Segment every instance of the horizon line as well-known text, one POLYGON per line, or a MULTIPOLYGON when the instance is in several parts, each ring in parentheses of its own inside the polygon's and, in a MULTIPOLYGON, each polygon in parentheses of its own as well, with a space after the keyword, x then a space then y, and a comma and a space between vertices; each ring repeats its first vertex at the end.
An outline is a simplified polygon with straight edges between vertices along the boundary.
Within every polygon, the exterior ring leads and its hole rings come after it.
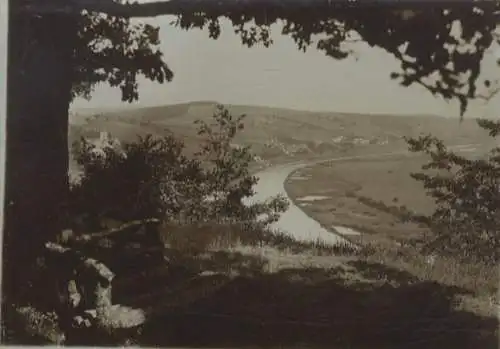
MULTIPOLYGON (((164 104, 149 104, 145 105, 135 104, 128 104, 124 103, 124 106, 83 107, 79 107, 74 109, 70 106, 69 113, 77 114, 80 112, 85 112, 104 113, 124 111, 128 112, 136 110, 157 108, 178 106, 181 105, 208 104, 238 107, 264 108, 299 112, 303 112, 319 114, 324 113, 354 115, 381 116, 419 117, 434 117, 451 119, 456 117, 437 114, 425 113, 420 114, 416 113, 400 114, 388 112, 387 113, 377 112, 372 113, 347 111, 329 110, 314 110, 300 109, 289 107, 267 105, 255 104, 246 104, 224 103, 212 100, 192 100, 188 101, 164 104)), ((458 112, 456 118, 459 118, 458 112)))

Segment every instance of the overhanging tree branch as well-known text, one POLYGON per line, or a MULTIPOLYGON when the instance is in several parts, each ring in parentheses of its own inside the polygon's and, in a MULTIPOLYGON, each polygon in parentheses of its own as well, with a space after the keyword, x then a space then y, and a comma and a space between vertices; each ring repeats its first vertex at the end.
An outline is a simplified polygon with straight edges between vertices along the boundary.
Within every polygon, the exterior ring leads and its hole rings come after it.
POLYGON ((135 17, 153 17, 165 15, 173 15, 203 13, 218 16, 230 15, 235 12, 244 13, 271 11, 278 15, 287 13, 291 13, 305 9, 312 9, 319 17, 326 18, 333 16, 340 10, 355 10, 384 7, 396 10, 406 11, 401 15, 406 18, 410 18, 412 10, 416 11, 433 8, 434 9, 451 7, 455 8, 476 6, 481 7, 488 6, 492 14, 498 14, 497 1, 479 1, 475 2, 461 1, 457 2, 445 1, 434 1, 430 2, 410 0, 406 1, 380 0, 376 1, 328 0, 190 0, 182 0, 158 1, 146 3, 122 3, 111 0, 73 0, 63 6, 49 1, 26 0, 21 3, 18 11, 37 14, 60 13, 74 14, 84 11, 103 13, 114 16, 130 18, 135 17))

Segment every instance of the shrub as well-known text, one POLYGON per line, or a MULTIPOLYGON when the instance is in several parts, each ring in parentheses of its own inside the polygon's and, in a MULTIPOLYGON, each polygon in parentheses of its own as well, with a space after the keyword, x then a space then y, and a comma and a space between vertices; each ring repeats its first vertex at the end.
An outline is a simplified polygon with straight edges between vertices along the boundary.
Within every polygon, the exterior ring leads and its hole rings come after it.
POLYGON ((244 199, 250 197, 254 194, 253 187, 259 180, 250 174, 250 166, 255 157, 249 146, 241 146, 234 143, 237 134, 244 129, 244 115, 234 118, 222 105, 218 105, 213 116, 213 122, 209 124, 200 120, 194 122, 199 125, 198 134, 205 138, 196 156, 206 164, 204 173, 206 193, 211 197, 212 219, 221 220, 225 222, 245 222, 253 224, 259 222, 265 226, 277 220, 280 213, 286 211, 288 204, 286 199, 281 196, 274 197, 264 203, 258 203, 251 205, 245 205, 244 199))
MULTIPOLYGON (((97 145, 82 138, 74 148, 76 160, 83 170, 83 175, 79 182, 73 185, 71 189, 71 202, 74 215, 83 215, 89 229, 97 229, 104 218, 125 221, 152 217, 159 218, 179 214, 181 207, 179 200, 189 192, 192 196, 196 191, 196 182, 200 180, 202 175, 201 169, 197 161, 188 159, 182 154, 183 144, 171 136, 167 136, 159 139, 151 136, 140 137, 136 143, 125 144, 121 147, 111 147, 106 144, 102 145, 97 145)), ((182 203, 187 207, 187 202, 182 203)))
POLYGON ((277 219, 280 213, 286 211, 287 203, 283 197, 275 197, 265 203, 245 205, 243 199, 254 195, 253 188, 258 179, 249 174, 249 167, 254 157, 249 148, 234 146, 233 142, 238 132, 243 129, 243 116, 235 119, 223 106, 218 106, 214 114, 212 123, 197 121, 199 133, 204 139, 199 152, 191 159, 184 154, 184 143, 171 135, 160 137, 147 136, 138 138, 137 142, 122 144, 109 139, 103 144, 95 144, 83 138, 73 146, 74 157, 83 170, 83 175, 79 182, 72 185, 70 202, 73 216, 81 220, 85 230, 101 229, 104 219, 127 221, 154 217, 164 221, 172 221, 190 223, 203 221, 255 223, 266 225, 277 219))
MULTIPOLYGON (((482 158, 470 159, 452 152, 437 138, 428 135, 406 139, 411 152, 421 152, 430 156, 431 160, 421 168, 424 172, 410 174, 413 178, 422 183, 428 194, 435 199, 437 207, 433 214, 427 217, 421 217, 420 222, 425 223, 431 228, 432 233, 426 245, 426 249, 436 251, 444 254, 476 259, 488 262, 498 262, 500 255, 500 234, 499 230, 500 214, 498 208, 500 204, 500 148, 496 147, 490 150, 488 154, 482 158)), ((496 137, 500 130, 500 123, 486 120, 478 120, 478 125, 488 131, 491 136, 496 137)))

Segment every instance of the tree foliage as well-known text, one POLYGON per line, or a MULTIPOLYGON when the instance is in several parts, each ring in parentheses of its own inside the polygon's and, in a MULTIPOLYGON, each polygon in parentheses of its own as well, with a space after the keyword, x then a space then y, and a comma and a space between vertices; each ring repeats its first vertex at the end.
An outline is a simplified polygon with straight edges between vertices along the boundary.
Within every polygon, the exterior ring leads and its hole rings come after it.
POLYGON ((220 104, 213 115, 213 122, 209 124, 201 120, 196 122, 199 126, 198 134, 205 137, 205 141, 196 155, 208 164, 205 169, 207 190, 213 197, 215 206, 213 206, 215 216, 227 217, 233 220, 246 222, 257 223, 257 218, 260 224, 266 226, 276 221, 281 213, 288 208, 287 200, 281 196, 274 197, 265 202, 249 204, 245 205, 244 200, 254 195, 254 187, 259 180, 250 173, 250 165, 253 161, 254 157, 249 146, 242 146, 235 143, 235 136, 244 129, 244 115, 235 118, 220 104))
MULTIPOLYGON (((300 49, 305 51, 309 47, 314 46, 328 56, 337 59, 345 59, 353 52, 349 42, 362 41, 373 47, 379 47, 396 58, 400 63, 401 71, 392 73, 391 77, 397 80, 404 86, 419 84, 435 95, 448 100, 456 99, 460 104, 460 113, 465 113, 469 100, 478 97, 478 79, 482 61, 486 51, 494 42, 499 43, 500 38, 495 31, 498 25, 499 2, 479 2, 444 4, 408 4, 406 8, 401 5, 372 4, 363 6, 361 1, 348 5, 327 5, 319 0, 316 4, 291 5, 288 10, 272 1, 268 6, 259 2, 264 7, 250 11, 232 12, 227 16, 233 24, 236 33, 240 35, 243 44, 250 46, 260 42, 266 46, 272 44, 270 24, 279 21, 283 23, 281 33, 291 37, 300 49)), ((208 9, 205 17, 186 14, 180 14, 176 23, 180 28, 207 27, 211 37, 217 38, 221 30, 219 21, 208 9)), ((491 87, 491 81, 485 80, 483 85, 491 87)))
POLYGON ((113 147, 110 143, 102 145, 95 144, 83 138, 74 145, 75 158, 84 171, 81 178, 72 188, 72 204, 75 215, 85 215, 87 221, 86 225, 88 229, 100 229, 102 220, 106 218, 124 221, 149 218, 158 218, 178 213, 179 205, 174 199, 180 195, 179 181, 183 184, 183 195, 190 185, 195 188, 197 176, 201 175, 198 162, 187 159, 182 153, 183 144, 171 136, 167 136, 159 139, 148 136, 139 138, 137 142, 113 147))
POLYGON ((141 75, 152 81, 160 83, 173 80, 173 73, 163 59, 163 54, 159 49, 159 28, 146 23, 134 22, 131 19, 83 11, 80 17, 78 36, 75 45, 73 87, 72 96, 90 99, 95 86, 101 83, 107 83, 113 87, 117 87, 121 89, 123 101, 131 102, 138 99, 139 95, 137 78, 141 75))
POLYGON ((283 197, 272 198, 268 202, 245 205, 243 199, 254 195, 253 187, 257 182, 257 178, 251 175, 249 168, 253 160, 249 147, 240 147, 233 144, 238 131, 243 128, 242 117, 234 119, 224 107, 218 105, 211 124, 199 120, 199 134, 206 139, 196 157, 190 158, 184 154, 184 143, 171 135, 159 138, 150 135, 140 138, 136 142, 119 145, 110 141, 100 146, 83 138, 74 145, 75 158, 84 171, 82 177, 72 188, 72 200, 73 215, 82 217, 86 229, 99 229, 104 219, 112 219, 124 222, 137 219, 156 218, 166 221, 186 223, 207 221, 220 222, 258 223, 259 216, 266 215, 260 222, 264 226, 276 220, 281 212, 286 211, 287 203, 283 197))
MULTIPOLYGON (((500 213, 498 209, 500 205, 500 147, 493 147, 485 157, 469 158, 457 154, 449 149, 437 138, 427 135, 407 140, 411 151, 424 153, 430 157, 430 161, 422 167, 423 172, 410 174, 413 178, 422 183, 428 195, 432 197, 436 204, 436 209, 430 217, 420 217, 421 221, 427 222, 433 233, 425 248, 442 253, 496 263, 500 258, 500 213)), ((500 129, 500 123, 489 120, 478 120, 479 126, 483 128, 492 136, 497 136, 500 129)))
MULTIPOLYGON (((130 18, 169 15, 174 17, 173 25, 186 30, 199 28, 207 30, 210 38, 217 39, 223 32, 221 19, 229 20, 236 34, 240 36, 242 44, 250 47, 256 44, 271 45, 273 41, 272 24, 281 25, 281 34, 292 38, 300 50, 314 47, 335 59, 346 59, 353 51, 351 43, 361 41, 385 51, 399 61, 401 68, 390 75, 403 86, 420 85, 433 94, 447 100, 457 100, 463 115, 470 100, 484 96, 486 90, 497 88, 496 82, 486 79, 479 81, 482 61, 488 49, 500 42, 498 31, 500 5, 498 1, 451 2, 437 1, 431 4, 417 1, 397 2, 336 1, 322 0, 304 1, 262 0, 225 0, 216 2, 183 0, 159 1, 142 4, 120 1, 76 0, 71 9, 82 13, 81 26, 76 54, 76 70, 74 94, 89 97, 93 87, 99 82, 107 82, 122 89, 124 100, 131 101, 137 98, 137 75, 141 74, 151 80, 161 82, 170 80, 172 75, 158 50, 158 28, 147 24, 131 24, 130 18)), ((49 5, 34 4, 29 0, 20 2, 19 12, 33 11, 45 14, 49 12, 68 11, 68 7, 59 8, 56 1, 49 5)))
MULTIPOLYGON (((451 2, 438 1, 431 4, 423 2, 380 2, 315 0, 306 2, 273 0, 259 1, 244 0, 240 1, 228 0, 214 2, 181 0, 161 1, 144 4, 111 3, 102 1, 80 0, 75 8, 89 9, 89 13, 105 12, 110 15, 95 25, 87 18, 85 27, 89 28, 85 43, 90 43, 89 37, 100 33, 100 27, 109 28, 107 38, 117 38, 116 33, 124 33, 117 47, 130 47, 131 33, 140 32, 152 43, 156 43, 155 28, 148 26, 132 30, 125 18, 170 15, 175 17, 173 24, 181 29, 190 30, 194 28, 207 29, 210 38, 217 39, 223 32, 220 19, 229 20, 243 44, 250 47, 256 44, 261 44, 267 47, 273 43, 272 23, 281 25, 281 34, 292 38, 300 50, 314 47, 335 59, 346 59, 353 51, 351 43, 361 41, 385 51, 400 62, 400 70, 392 73, 391 77, 404 86, 421 85, 433 94, 447 100, 458 100, 460 107, 460 113, 464 113, 470 100, 484 96, 485 91, 494 88, 495 82, 487 79, 479 81, 481 63, 488 49, 500 41, 497 29, 499 23, 500 5, 498 1, 451 2)), ((171 77, 160 61, 160 57, 146 49, 137 53, 145 59, 135 65, 142 65, 146 76, 157 81, 171 77)), ((123 67, 123 62, 112 59, 113 67, 123 67)), ((126 81, 126 77, 120 77, 121 81, 126 81)), ((50 11, 47 7, 39 10, 50 11)))

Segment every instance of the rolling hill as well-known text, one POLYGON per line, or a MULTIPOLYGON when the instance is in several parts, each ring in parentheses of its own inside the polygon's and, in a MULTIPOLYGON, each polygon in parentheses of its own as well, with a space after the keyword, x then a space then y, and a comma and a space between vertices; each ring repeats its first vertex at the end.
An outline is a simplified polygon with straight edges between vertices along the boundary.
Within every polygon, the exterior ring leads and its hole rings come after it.
MULTIPOLYGON (((237 144, 251 145, 255 153, 265 159, 273 159, 283 156, 307 156, 340 151, 357 146, 397 149, 406 147, 402 136, 415 136, 421 133, 432 133, 450 144, 459 144, 480 143, 489 141, 485 131, 481 130, 471 118, 460 123, 457 119, 428 116, 369 115, 327 112, 315 112, 257 106, 225 105, 234 116, 246 114, 245 128, 236 139, 237 144)), ((209 122, 216 105, 216 102, 193 102, 180 104, 114 111, 93 112, 89 117, 73 117, 70 121, 70 143, 81 136, 93 138, 98 137, 100 131, 106 131, 122 141, 134 141, 138 135, 152 134, 158 136, 166 135, 172 133, 184 140, 189 152, 196 149, 200 141, 194 121, 200 119, 209 122)))

